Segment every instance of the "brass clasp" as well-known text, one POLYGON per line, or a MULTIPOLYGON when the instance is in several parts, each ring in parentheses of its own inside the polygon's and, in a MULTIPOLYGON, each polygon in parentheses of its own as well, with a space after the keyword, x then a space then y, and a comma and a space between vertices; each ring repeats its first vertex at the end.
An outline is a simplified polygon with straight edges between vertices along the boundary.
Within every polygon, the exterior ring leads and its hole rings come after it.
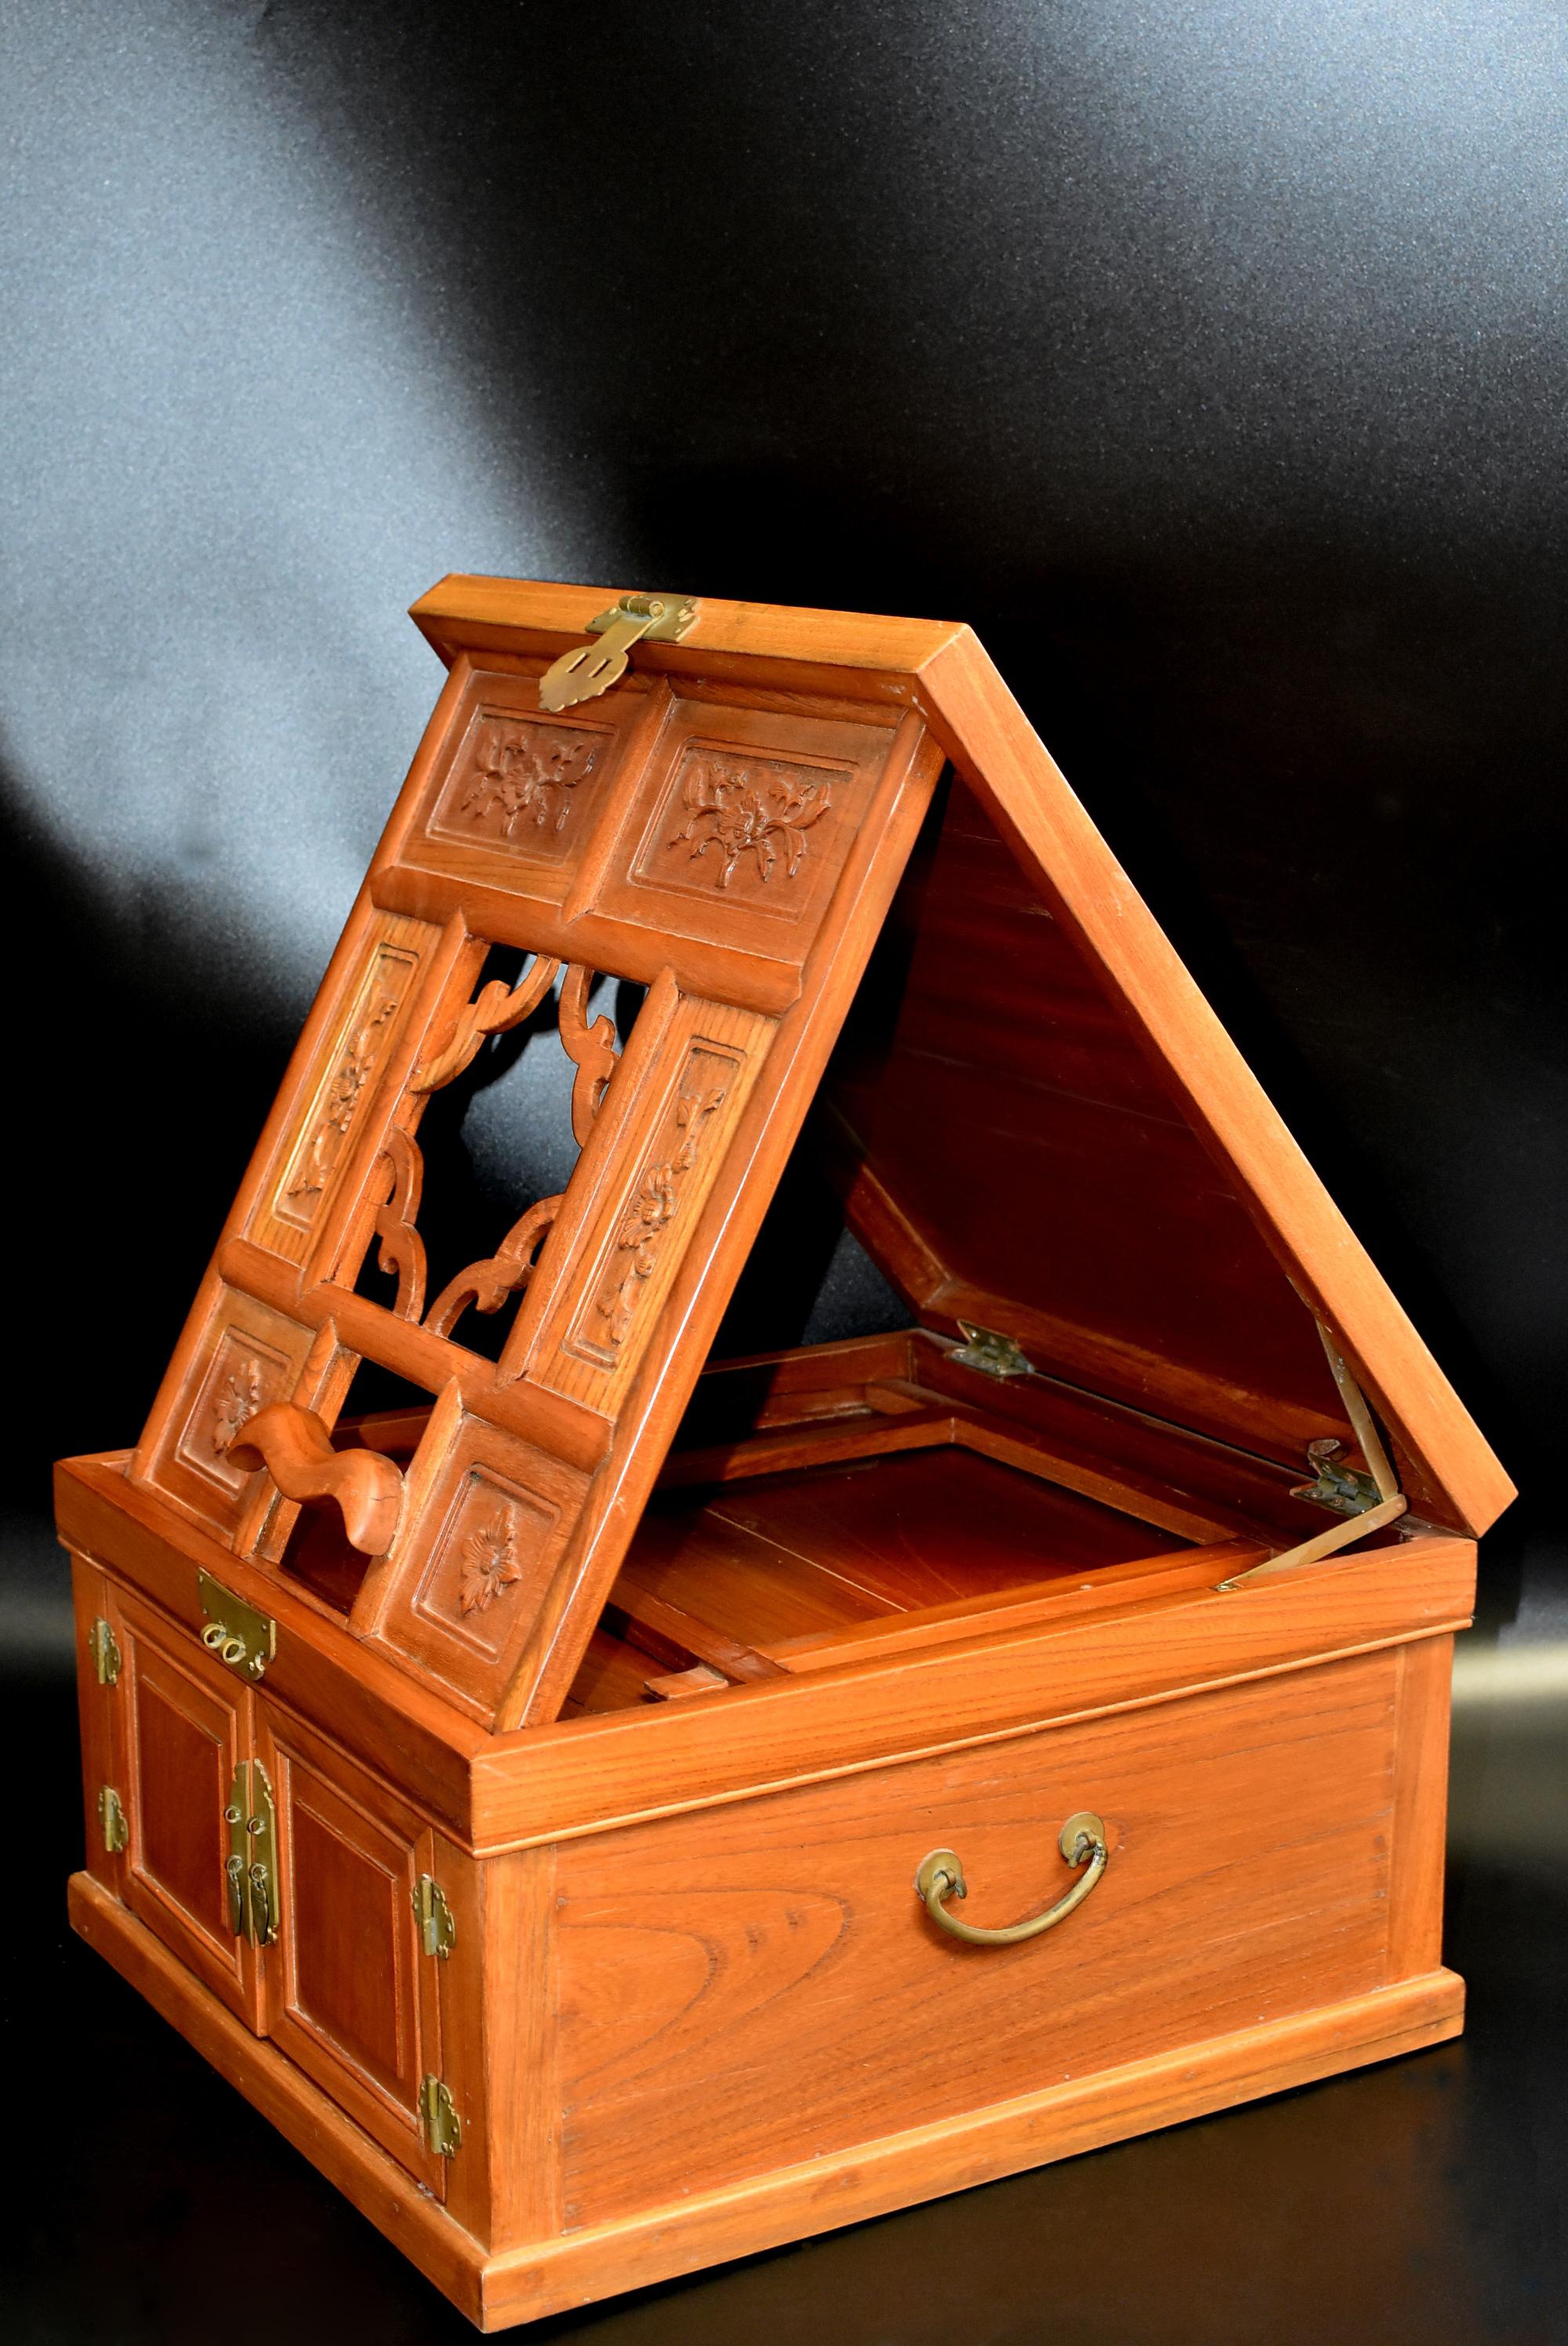
POLYGON ((680 641, 697 620, 698 607, 696 598, 668 593, 623 595, 616 605, 587 622, 589 633, 603 635, 603 644, 579 646, 558 658, 540 678, 540 707, 553 714, 606 692, 626 670, 631 648, 645 637, 653 641, 680 641))

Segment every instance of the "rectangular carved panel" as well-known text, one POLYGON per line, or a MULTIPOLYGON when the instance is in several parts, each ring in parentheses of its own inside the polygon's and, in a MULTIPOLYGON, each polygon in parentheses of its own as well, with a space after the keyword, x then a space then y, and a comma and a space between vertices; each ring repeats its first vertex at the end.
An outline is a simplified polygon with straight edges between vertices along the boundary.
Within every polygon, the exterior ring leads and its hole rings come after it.
POLYGON ((653 1063, 640 1067, 640 1093, 616 1127, 606 1132, 603 1154, 585 1154, 535 1276, 542 1291, 527 1372, 534 1381, 608 1415, 613 1413, 646 1347, 764 1060, 775 1022, 730 1006, 682 998, 658 1041, 653 1063))
POLYGON ((257 1244, 292 1261, 304 1264, 326 1225, 333 1202, 367 1127, 371 1105, 408 1022, 436 933, 427 923, 378 912, 372 920, 355 964, 347 976, 325 1037, 287 1123, 249 1234, 257 1244))
POLYGON ((602 915, 718 945, 738 946, 798 963, 810 944, 893 740, 891 727, 677 697, 639 782, 622 801, 625 811, 592 908, 602 915))
POLYGON ((492 1711, 554 1576, 577 1518, 589 1478, 535 1445, 462 1411, 453 1399, 439 1403, 409 1473, 408 1533, 372 1573, 355 1612, 355 1627, 375 1626, 380 1638, 444 1687, 487 1715, 492 1711))
POLYGON ((258 1473, 240 1471, 230 1454, 241 1427, 260 1408, 292 1396, 305 1366, 315 1332, 238 1290, 222 1288, 196 1345, 185 1381, 186 1402, 172 1412, 150 1464, 148 1477, 165 1494, 232 1540, 261 1481, 258 1473))
POLYGON ((663 692, 651 694, 646 678, 633 677, 596 704, 555 716, 539 709, 536 675, 477 670, 469 678, 444 750, 439 757, 401 861, 441 874, 487 884, 557 906, 618 788, 629 740, 663 702, 663 692))

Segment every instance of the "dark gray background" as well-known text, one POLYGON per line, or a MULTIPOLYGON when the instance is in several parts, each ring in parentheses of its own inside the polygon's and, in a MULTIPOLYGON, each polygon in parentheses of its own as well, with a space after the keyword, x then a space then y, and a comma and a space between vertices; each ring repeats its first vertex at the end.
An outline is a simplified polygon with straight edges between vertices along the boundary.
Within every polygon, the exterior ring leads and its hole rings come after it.
MULTIPOLYGON (((1551 2326, 1548 2090, 1532 2045, 1561 1932, 1562 1748, 1545 1730, 1568 1647, 1553 1489, 1563 1410, 1564 385, 1568 26, 1562 5, 1233 0, 606 5, 12 0, 0 26, 5 200, 0 697, 8 896, 34 946, 12 984, 8 1314, 26 1371, 12 1398, 5 1631, 41 1706, 25 1762, 70 1736, 53 1670, 68 1653, 63 1570, 43 1527, 48 1457, 133 1438, 296 1029, 440 679, 403 607, 445 569, 485 570, 961 617, 974 623, 1527 1493, 1488 1546, 1456 1779, 1457 1943, 1482 1999, 1465 2048, 1308 2097, 1324 2157, 1263 2110, 982 2195, 815 2252, 642 2304, 616 2335, 830 2335, 1013 2339, 1283 2339, 1298 2313, 1350 2338, 1545 2338, 1551 2326), (1079 2244, 1106 2210, 1127 2249, 1096 2296, 1079 2244)), ((226 2127, 256 2204, 275 2189, 321 2252, 324 2303, 379 2308, 321 2336, 448 2336, 426 2293, 106 1978, 61 1952, 133 2084, 177 2098, 161 2151, 112 2131, 59 2170, 92 2214, 145 2157, 117 2254, 157 2272, 141 2297, 96 2286, 99 2234, 44 2232, 36 2337, 209 2338, 238 2317, 201 2259, 206 2187, 179 2147, 226 2127)), ((470 1116, 467 1182, 480 1206, 546 1166, 524 1118, 550 1082, 540 1052, 470 1116)), ((840 1250, 816 1326, 886 1308, 840 1250)), ((69 1848, 44 1840, 39 1899, 52 1915, 69 1848)))

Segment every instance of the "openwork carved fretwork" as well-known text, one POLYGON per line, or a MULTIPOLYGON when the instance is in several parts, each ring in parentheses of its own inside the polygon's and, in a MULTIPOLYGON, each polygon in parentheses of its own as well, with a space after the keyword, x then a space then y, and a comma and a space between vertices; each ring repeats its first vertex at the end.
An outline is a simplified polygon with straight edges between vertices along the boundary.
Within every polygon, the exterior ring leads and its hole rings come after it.
POLYGON ((494 1515, 475 1526, 463 1545, 458 1591, 459 1610, 465 1617, 484 1612, 523 1576, 523 1566, 517 1556, 514 1532, 507 1509, 498 1507, 494 1515))
POLYGON ((681 801, 688 817, 667 844, 689 843, 692 860, 713 854, 718 860, 717 887, 726 889, 742 859, 754 858, 759 879, 771 882, 781 852, 788 858, 784 877, 793 880, 808 852, 807 831, 830 810, 830 780, 806 780, 800 769, 771 760, 737 760, 704 752, 690 759, 682 782, 681 801))
POLYGON ((450 1083, 469 1066, 489 1036, 512 1030, 534 1014, 545 1000, 560 969, 560 961, 539 955, 524 979, 514 988, 498 979, 488 982, 476 997, 463 1006, 438 1050, 416 1068, 410 1088, 416 1094, 430 1094, 450 1083))
POLYGON ((493 718, 482 727, 477 744, 475 778, 459 803, 459 811, 483 831, 510 839, 519 822, 530 821, 542 830, 559 831, 565 827, 574 792, 594 770, 603 743, 598 735, 524 720, 514 723, 493 718))
MULTIPOLYGON (((409 1134, 396 1128, 388 1135, 382 1160, 382 1180, 391 1188, 373 1219, 382 1272, 399 1280, 394 1312, 447 1338, 469 1305, 488 1315, 527 1285, 562 1201, 558 1194, 536 1202, 515 1222, 496 1251, 460 1270, 425 1311, 426 1252, 416 1225, 424 1172, 421 1150, 409 1134)), ((492 979, 460 1010, 437 1047, 414 1071, 410 1090, 429 1095, 451 1083, 471 1064, 489 1036, 514 1029, 542 1006, 561 967, 560 962, 540 955, 516 987, 492 979)), ((587 1019, 587 1002, 596 974, 576 964, 568 967, 559 1000, 561 1042, 576 1066, 571 1109, 574 1134, 580 1147, 585 1141, 618 1059, 616 1031, 609 1016, 587 1019)))
POLYGON ((398 1277, 398 1290, 393 1308, 399 1317, 418 1321, 423 1311, 427 1273, 425 1249, 415 1225, 423 1190, 423 1159, 416 1143, 400 1128, 389 1133, 382 1160, 392 1168, 392 1197, 377 1211, 373 1227, 380 1242, 378 1261, 382 1273, 398 1277))
POLYGON ((676 1130, 682 1137, 672 1155, 648 1165, 616 1238, 616 1261, 606 1288, 596 1300, 596 1311, 604 1324, 600 1341, 617 1351, 630 1332, 645 1284, 655 1273, 666 1235, 678 1207, 681 1187, 697 1161, 709 1119, 727 1096, 728 1083, 708 1083, 702 1055, 696 1055, 675 1107, 676 1130))
POLYGON ((526 1286, 562 1201, 558 1194, 535 1203, 513 1227, 495 1255, 468 1266, 444 1288, 426 1316, 425 1324, 436 1335, 447 1336, 469 1303, 486 1314, 496 1312, 508 1296, 526 1286))
POLYGON ((588 1025, 585 1010, 596 974, 581 964, 572 964, 568 970, 560 996, 560 1035, 564 1046, 578 1068, 572 1096, 572 1129, 579 1147, 585 1146, 618 1058, 616 1027, 610 1018, 602 1015, 588 1025))

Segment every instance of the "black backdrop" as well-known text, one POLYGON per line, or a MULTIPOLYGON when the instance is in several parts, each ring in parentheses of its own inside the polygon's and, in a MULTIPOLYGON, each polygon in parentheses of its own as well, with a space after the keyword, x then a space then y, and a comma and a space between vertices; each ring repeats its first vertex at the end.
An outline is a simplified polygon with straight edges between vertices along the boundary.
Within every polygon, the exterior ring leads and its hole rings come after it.
MULTIPOLYGON (((447 568, 965 617, 974 624, 1526 1491, 1486 1550, 1482 1596, 1498 1649, 1471 1639, 1458 1698, 1447 1951, 1471 1983, 1471 2026, 1461 2044, 547 2327, 612 2341, 1063 2340, 1077 2346, 1272 2346, 1336 2335, 1369 2346, 1561 2340, 1564 1750, 1546 1702, 1568 1621, 1550 1489, 1563 1403, 1563 377, 1568 20, 1549 0, 123 0, 112 9, 11 0, 1 15, 0 743, 7 940, 25 939, 7 998, 9 1410, 5 1541, 5 2082, 28 2192, 5 2320, 25 2346, 189 2346, 458 2341, 467 2328, 64 1929, 59 1889, 78 1831, 63 1565, 46 1530, 47 1459, 133 1436, 439 678, 402 608, 447 568)), ((464 1128, 473 1198, 533 1174, 530 1130, 483 1096, 464 1128)), ((816 1311, 819 1331, 886 1305, 841 1250, 816 1311)))
MULTIPOLYGON (((12 885, 45 948, 17 982, 12 1309, 40 1363, 13 1446, 16 1505, 32 1520, 47 1455, 134 1435, 267 1097, 438 679, 402 607, 444 569, 468 567, 971 619, 1516 1474, 1538 1493, 1562 1408, 1563 526, 1562 156, 1568 122, 1568 31, 1554 7, 1213 4, 697 5, 136 4, 106 17, 21 2, 12 8, 7 615, 0 643, 12 885)), ((1492 1548, 1488 1602, 1505 1619, 1519 1607, 1525 1510, 1492 1548)), ((1545 1551, 1525 1574, 1525 1629, 1552 1615, 1545 1551)), ((60 1586, 45 1544, 30 1541, 27 1590, 60 1586)))

